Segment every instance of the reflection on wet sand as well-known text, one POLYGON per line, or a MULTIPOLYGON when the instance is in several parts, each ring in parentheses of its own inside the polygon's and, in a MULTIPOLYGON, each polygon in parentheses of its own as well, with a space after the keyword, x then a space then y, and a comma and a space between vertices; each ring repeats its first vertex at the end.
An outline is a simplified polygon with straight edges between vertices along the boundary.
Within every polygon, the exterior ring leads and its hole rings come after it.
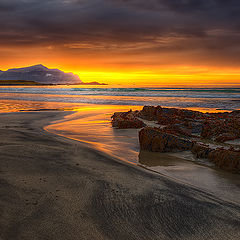
MULTIPOLYGON (((64 121, 59 121, 52 125, 46 127, 45 129, 51 132, 65 136, 69 138, 81 141, 90 145, 94 148, 107 154, 113 157, 135 164, 137 163, 138 153, 138 130, 134 129, 126 130, 115 129, 111 127, 111 118, 112 112, 117 111, 123 111, 129 109, 129 106, 107 106, 90 105, 76 109, 75 108, 76 113, 72 115, 67 117, 64 121)), ((130 107, 134 110, 140 108, 136 106, 130 107)))
POLYGON ((139 107, 125 106, 98 106, 92 105, 79 108, 75 114, 69 116, 65 119, 47 127, 46 130, 73 139, 86 143, 90 146, 113 157, 136 164, 143 165, 149 169, 174 178, 180 181, 193 185, 206 191, 210 192, 219 197, 240 203, 240 176, 235 174, 228 173, 202 165, 196 162, 187 160, 190 156, 186 152, 184 156, 180 154, 171 154, 143 152, 139 153, 138 134, 138 130, 134 129, 125 130, 112 128, 110 122, 112 113, 116 111, 122 111, 130 109, 139 109, 139 107))
POLYGON ((219 197, 230 200, 234 202, 240 203, 240 175, 230 173, 216 169, 211 168, 204 165, 199 164, 199 163, 186 160, 177 156, 177 154, 172 155, 167 153, 157 153, 141 151, 139 155, 139 163, 154 171, 159 172, 166 175, 208 191, 219 197))
POLYGON ((12 112, 27 111, 46 110, 73 110, 73 109, 82 107, 84 104, 77 103, 49 102, 30 101, 26 101, 22 100, 21 101, 17 100, 8 100, 0 99, 0 111, 1 113, 6 112, 4 113, 12 112))
POLYGON ((141 164, 150 169, 174 178, 178 180, 198 187, 212 193, 217 196, 228 199, 232 201, 240 203, 240 176, 235 174, 228 173, 211 168, 207 166, 198 164, 195 162, 183 159, 183 156, 158 153, 141 152, 138 159, 139 150, 138 139, 138 130, 134 129, 129 130, 113 129, 110 122, 112 113, 118 111, 126 111, 131 108, 134 110, 141 109, 140 106, 100 105, 80 104, 74 103, 42 102, 7 100, 1 100, 0 105, 0 112, 9 112, 25 110, 50 109, 75 110, 75 113, 67 116, 62 120, 58 121, 51 125, 46 127, 47 131, 83 142, 96 149, 113 157, 136 164, 141 164))

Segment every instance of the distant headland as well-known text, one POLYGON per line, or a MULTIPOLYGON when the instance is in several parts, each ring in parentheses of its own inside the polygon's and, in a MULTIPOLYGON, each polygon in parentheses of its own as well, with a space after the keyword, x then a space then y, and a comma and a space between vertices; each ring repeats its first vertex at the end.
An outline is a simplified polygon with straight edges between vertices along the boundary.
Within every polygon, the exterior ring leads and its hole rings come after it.
POLYGON ((66 73, 58 69, 50 69, 45 66, 41 65, 43 64, 39 64, 37 65, 21 68, 17 68, 9 69, 6 71, 1 71, 0 69, 0 85, 107 85, 107 84, 95 82, 91 82, 87 83, 82 82, 78 75, 71 73, 66 73))

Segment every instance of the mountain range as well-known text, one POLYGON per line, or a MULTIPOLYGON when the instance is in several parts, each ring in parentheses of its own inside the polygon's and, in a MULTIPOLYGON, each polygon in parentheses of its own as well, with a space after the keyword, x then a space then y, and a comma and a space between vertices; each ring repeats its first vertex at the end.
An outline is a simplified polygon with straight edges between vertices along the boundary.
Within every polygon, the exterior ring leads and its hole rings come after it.
MULTIPOLYGON (((80 79, 78 75, 71 73, 66 73, 58 69, 50 69, 40 64, 32 66, 21 68, 16 68, 10 69, 6 71, 1 71, 0 69, 0 83, 1 85, 1 81, 5 83, 9 81, 10 82, 25 81, 29 83, 30 82, 34 82, 37 84, 84 84, 80 79)), ((92 83, 87 83, 90 84, 92 83)), ((95 83, 98 84, 100 83, 95 83)))

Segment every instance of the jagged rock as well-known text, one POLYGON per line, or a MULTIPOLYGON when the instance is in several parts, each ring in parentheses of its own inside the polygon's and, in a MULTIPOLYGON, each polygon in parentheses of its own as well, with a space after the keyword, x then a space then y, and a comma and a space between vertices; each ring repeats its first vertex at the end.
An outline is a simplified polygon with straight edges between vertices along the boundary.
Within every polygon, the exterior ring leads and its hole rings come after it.
POLYGON ((189 136, 187 137, 191 136, 191 129, 187 127, 183 124, 179 123, 171 125, 167 125, 164 129, 165 132, 168 133, 179 136, 186 136, 184 137, 189 136))
POLYGON ((190 121, 183 121, 183 122, 172 124, 167 125, 164 129, 166 132, 171 133, 177 135, 191 137, 196 136, 200 136, 202 131, 203 125, 202 123, 190 121))
POLYGON ((204 122, 204 126, 201 135, 202 138, 208 139, 219 142, 224 142, 229 140, 233 140, 239 138, 240 138, 240 118, 236 118, 234 117, 230 118, 231 115, 229 113, 228 117, 221 119, 207 120, 204 122))
POLYGON ((208 156, 209 160, 213 162, 218 168, 226 170, 237 173, 240 173, 240 152, 238 151, 233 150, 229 149, 230 150, 224 149, 217 149, 212 151, 211 151, 208 156))
POLYGON ((220 148, 214 149, 209 147, 209 146, 199 143, 195 143, 194 145, 193 143, 192 153, 198 158, 203 158, 208 159, 215 164, 215 166, 221 169, 222 169, 233 172, 240 172, 240 152, 235 150, 234 149, 233 147, 229 149, 220 148))
POLYGON ((210 147, 201 143, 194 143, 192 148, 191 151, 197 158, 208 158, 210 152, 214 150, 210 148, 208 148, 210 147))
POLYGON ((224 133, 219 135, 214 139, 218 142, 224 142, 237 139, 239 137, 232 133, 224 133))
POLYGON ((162 107, 160 106, 155 107, 153 106, 144 106, 142 110, 138 113, 138 117, 151 121, 154 121, 158 120, 158 116, 160 115, 162 111, 162 107))
POLYGON ((187 139, 181 138, 177 136, 167 133, 157 128, 156 128, 147 127, 142 129, 139 133, 139 138, 140 146, 141 150, 146 150, 156 152, 169 152, 180 151, 189 150, 192 148, 193 142, 187 139))
POLYGON ((120 129, 135 128, 141 128, 147 126, 142 122, 144 121, 139 120, 136 116, 137 112, 130 111, 128 112, 116 112, 112 117, 112 126, 120 129))
POLYGON ((240 116, 240 110, 235 110, 231 112, 231 115, 238 116, 240 116))
POLYGON ((144 127, 139 133, 139 140, 141 150, 156 152, 170 152, 190 150, 198 158, 203 158, 208 159, 214 163, 219 168, 235 172, 240 172, 240 151, 238 151, 233 147, 227 150, 226 148, 217 148, 219 143, 214 145, 214 142, 223 142, 240 138, 240 111, 234 111, 230 113, 203 113, 195 111, 173 108, 166 108, 150 106, 145 106, 141 111, 122 113, 114 113, 112 122, 113 126, 120 128, 142 128, 145 124, 137 117, 152 121, 158 121, 158 123, 165 126, 162 128, 144 127), (211 147, 210 147, 202 142, 207 142, 211 143, 211 147))
POLYGON ((148 120, 152 121, 150 120, 158 121, 159 124, 164 125, 175 124, 180 123, 184 120, 202 119, 204 116, 204 114, 200 112, 189 110, 174 108, 163 108, 160 106, 155 106, 157 107, 151 106, 144 106, 142 110, 139 112, 138 116, 142 118, 148 120))

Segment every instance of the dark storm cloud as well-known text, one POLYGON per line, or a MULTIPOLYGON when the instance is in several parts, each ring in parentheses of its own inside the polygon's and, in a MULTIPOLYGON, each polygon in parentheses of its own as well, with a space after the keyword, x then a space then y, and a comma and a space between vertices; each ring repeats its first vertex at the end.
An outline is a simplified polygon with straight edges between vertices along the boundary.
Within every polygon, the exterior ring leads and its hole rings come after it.
POLYGON ((197 50, 219 52, 219 54, 229 51, 239 55, 240 4, 239 0, 147 0, 40 0, 0 0, 0 45, 37 45, 52 45, 79 48, 87 43, 89 47, 99 49, 119 49, 134 45, 139 46, 133 51, 148 51, 149 49, 157 51, 178 51, 197 50))
POLYGON ((220 9, 221 7, 223 11, 227 9, 226 8, 230 9, 234 9, 239 6, 239 1, 235 0, 227 0, 229 1, 223 0, 147 0, 149 1, 141 0, 114 0, 117 2, 122 2, 122 3, 140 7, 145 9, 160 10, 165 10, 167 9, 172 11, 181 12, 192 12, 207 11, 215 9, 220 9))

